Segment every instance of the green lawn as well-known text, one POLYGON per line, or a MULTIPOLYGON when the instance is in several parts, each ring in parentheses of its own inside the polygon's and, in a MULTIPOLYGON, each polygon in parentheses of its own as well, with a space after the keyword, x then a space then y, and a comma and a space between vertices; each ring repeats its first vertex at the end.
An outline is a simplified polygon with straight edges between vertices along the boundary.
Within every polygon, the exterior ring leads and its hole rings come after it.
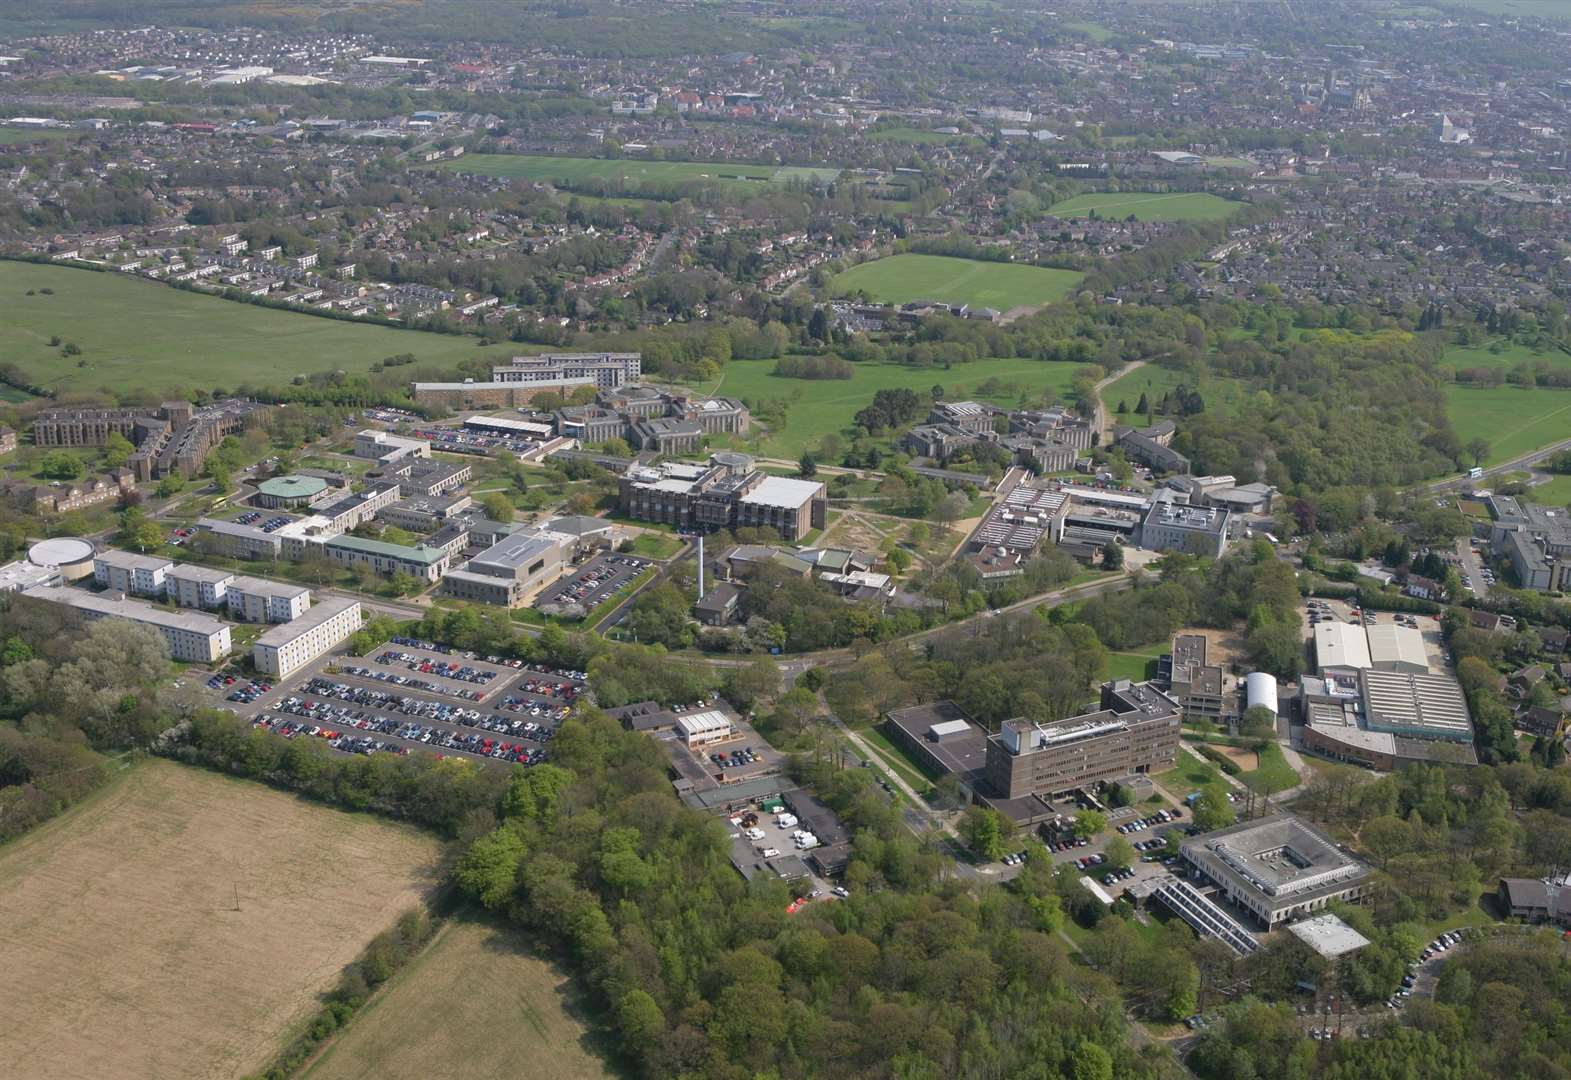
POLYGON ((655 161, 651 160, 582 158, 539 155, 471 154, 433 167, 449 171, 551 183, 570 188, 585 182, 623 182, 635 189, 640 182, 667 184, 700 181, 723 182, 733 186, 752 186, 774 182, 783 183, 791 179, 834 180, 841 171, 835 167, 775 166, 739 163, 655 161))
POLYGON ((1177 193, 1121 192, 1103 192, 1079 195, 1051 206, 1049 213, 1057 217, 1085 217, 1094 209, 1099 217, 1123 219, 1132 214, 1143 221, 1210 221, 1224 219, 1241 208, 1239 203, 1204 192, 1177 193))
POLYGON ((1491 449, 1485 460, 1486 464, 1496 464, 1566 438, 1571 429, 1571 392, 1561 389, 1539 387, 1530 389, 1516 387, 1472 388, 1452 385, 1445 388, 1449 414, 1457 435, 1464 445, 1475 438, 1481 437, 1490 443, 1491 449))
POLYGON ((1100 24, 1086 21, 1067 21, 1063 24, 1065 29, 1079 32, 1085 34, 1098 43, 1104 42, 1113 36, 1113 32, 1100 24))
POLYGON ((932 779, 924 768, 889 738, 877 726, 859 729, 858 733, 873 747, 882 763, 889 767, 917 792, 926 796, 932 787, 932 779))
POLYGON ((1143 681, 1152 677, 1155 670, 1155 662, 1154 658, 1135 653, 1123 652, 1110 652, 1108 656, 1107 678, 1112 679, 1128 679, 1132 681, 1143 681))
POLYGON ((1267 745, 1261 756, 1259 768, 1248 769, 1240 775, 1239 779, 1258 792, 1278 793, 1298 785, 1299 777, 1286 760, 1277 744, 1273 742, 1267 745))
POLYGON ((1198 391, 1205 403, 1207 412, 1233 413, 1241 407, 1247 388, 1239 381, 1229 377, 1207 375, 1197 381, 1192 373, 1148 364, 1120 377, 1102 391, 1102 399, 1114 422, 1142 428, 1161 418, 1140 415, 1135 412, 1142 394, 1146 395, 1149 407, 1155 411, 1163 396, 1182 384, 1198 391), (1116 413, 1121 402, 1127 407, 1128 413, 1116 413))
POLYGON ((46 140, 55 140, 80 136, 83 132, 55 129, 47 129, 35 130, 0 127, 0 147, 25 144, 46 140))
POLYGON ((1522 363, 1546 362, 1551 367, 1557 369, 1571 369, 1571 354, 1558 349, 1540 350, 1505 339, 1497 339, 1489 344, 1478 346, 1451 346, 1442 356, 1442 363, 1455 370, 1476 369, 1510 369, 1522 363))
POLYGON ((631 554, 650 559, 665 560, 676 554, 682 548, 682 543, 677 537, 653 532, 643 532, 634 539, 631 554))
POLYGON ((1025 265, 916 254, 903 254, 864 263, 837 276, 831 284, 838 295, 863 290, 876 301, 891 303, 928 300, 992 307, 1004 311, 1019 306, 1034 306, 1058 300, 1068 295, 1084 276, 1078 272, 1025 265))
POLYGON ((255 306, 189 292, 122 274, 0 260, 0 358, 19 367, 37 384, 58 389, 152 390, 165 396, 185 397, 192 388, 232 388, 243 382, 256 386, 285 383, 295 375, 338 370, 364 374, 372 363, 393 354, 411 353, 424 363, 452 364, 477 354, 477 339, 353 323, 255 306), (60 348, 47 344, 54 334, 81 347, 81 356, 63 359, 60 348))
POLYGON ((976 136, 956 133, 945 133, 929 130, 910 128, 885 128, 872 132, 868 136, 870 140, 916 144, 938 145, 956 143, 981 145, 984 141, 976 136))
POLYGON ((1181 748, 1174 768, 1153 775, 1154 781, 1168 790, 1177 798, 1182 799, 1192 791, 1223 779, 1220 770, 1209 762, 1198 759, 1181 748))
POLYGON ((1547 483, 1530 487, 1527 498, 1533 502, 1554 506, 1566 506, 1571 503, 1571 475, 1555 475, 1547 483))
POLYGON ((802 380, 774 376, 775 360, 730 361, 711 391, 742 398, 750 403, 783 399, 789 402, 784 425, 763 438, 757 449, 769 456, 796 458, 806 449, 817 447, 824 436, 851 427, 855 413, 871 402, 878 389, 909 388, 925 395, 934 384, 941 384, 951 399, 973 398, 1011 405, 1023 392, 1035 396, 1048 389, 1061 395, 1069 390, 1077 364, 1014 358, 992 358, 955 366, 948 370, 909 367, 893 364, 857 364, 851 380, 802 380))

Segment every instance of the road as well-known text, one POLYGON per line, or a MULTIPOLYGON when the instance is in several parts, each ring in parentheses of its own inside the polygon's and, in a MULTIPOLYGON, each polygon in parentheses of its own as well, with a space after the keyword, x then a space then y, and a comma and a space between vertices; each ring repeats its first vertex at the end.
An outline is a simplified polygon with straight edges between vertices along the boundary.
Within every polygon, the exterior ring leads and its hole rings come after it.
POLYGON ((1133 361, 1117 372, 1108 375, 1095 384, 1095 398, 1097 407, 1096 432, 1105 435, 1101 445, 1106 445, 1105 434, 1111 426, 1111 419, 1102 396, 1103 390, 1119 379, 1147 365, 1145 360, 1133 361))
POLYGON ((1505 462, 1485 468, 1482 477, 1471 478, 1465 474, 1420 486, 1419 490, 1439 492, 1456 490, 1478 484, 1480 480, 1492 478, 1510 472, 1526 469, 1563 451, 1571 450, 1571 439, 1567 439, 1513 458, 1505 462))

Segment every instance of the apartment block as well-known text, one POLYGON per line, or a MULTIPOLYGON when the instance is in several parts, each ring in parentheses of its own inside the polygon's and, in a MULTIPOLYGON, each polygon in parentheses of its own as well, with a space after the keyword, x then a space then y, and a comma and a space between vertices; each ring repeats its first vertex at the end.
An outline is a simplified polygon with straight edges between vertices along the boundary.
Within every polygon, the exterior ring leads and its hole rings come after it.
POLYGON ((340 597, 330 597, 316 604, 298 618, 270 629, 259 637, 253 647, 253 660, 258 671, 280 679, 285 678, 325 653, 360 629, 364 618, 359 600, 340 597))
POLYGON ((230 628, 228 624, 208 616, 188 611, 171 612, 140 601, 59 586, 40 586, 23 591, 22 595, 31 599, 70 607, 85 621, 107 618, 119 618, 156 628, 165 637, 172 659, 186 662, 211 663, 227 655, 231 651, 230 628))
POLYGON ((231 580, 226 591, 226 603, 230 615, 237 620, 252 623, 286 623, 298 618, 311 607, 312 600, 310 591, 307 587, 239 575, 231 580))
POLYGON ((94 577, 98 584, 110 590, 133 596, 163 598, 167 588, 166 576, 175 566, 170 560, 111 549, 107 549, 94 556, 94 577))
POLYGON ((182 607, 214 611, 226 606, 228 585, 236 578, 232 572, 198 565, 180 564, 171 566, 165 575, 167 596, 170 601, 182 607))

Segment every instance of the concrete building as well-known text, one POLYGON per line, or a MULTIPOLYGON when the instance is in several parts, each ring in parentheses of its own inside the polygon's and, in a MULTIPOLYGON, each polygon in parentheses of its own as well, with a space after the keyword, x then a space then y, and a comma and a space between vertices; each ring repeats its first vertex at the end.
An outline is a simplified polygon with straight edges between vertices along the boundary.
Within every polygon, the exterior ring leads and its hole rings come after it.
POLYGON ((298 618, 310 608, 312 600, 310 590, 306 587, 245 576, 236 576, 229 582, 226 591, 226 602, 231 617, 237 620, 252 623, 286 623, 298 618))
POLYGON ((824 528, 828 502, 823 483, 775 477, 755 471, 748 456, 728 452, 713 454, 707 466, 669 462, 656 466, 633 464, 620 478, 619 489, 621 511, 635 519, 708 529, 748 527, 776 528, 786 540, 801 540, 814 528, 824 528))
POLYGON ((1140 523, 1139 546, 1154 551, 1175 551, 1218 559, 1227 549, 1230 512, 1222 508, 1188 506, 1161 500, 1152 503, 1140 523))
POLYGON ((1226 900, 1247 911, 1267 930, 1337 903, 1357 903, 1371 887, 1370 868, 1338 847, 1334 841, 1307 823, 1289 814, 1275 814, 1191 838, 1181 845, 1181 858, 1192 878, 1215 884, 1226 900))
POLYGON ((28 551, 28 561, 37 566, 57 568, 61 578, 68 582, 80 580, 94 574, 94 559, 97 551, 92 542, 82 538, 61 536, 42 540, 32 545, 28 551))
POLYGON ((255 527, 224 520, 204 517, 198 519, 196 526, 219 553, 232 557, 252 559, 277 559, 282 555, 283 537, 276 532, 269 533, 255 527))
POLYGON ((426 532, 439 528, 450 520, 473 506, 473 499, 467 494, 440 496, 419 496, 400 500, 382 509, 378 515, 381 520, 391 525, 417 532, 426 532))
POLYGON ((1174 431, 1172 423, 1168 420, 1143 430, 1121 427, 1115 428, 1115 445, 1123 449, 1128 459, 1143 465, 1155 471, 1181 475, 1190 472, 1190 462, 1186 456, 1169 447, 1174 431))
POLYGON ((40 586, 57 586, 65 583, 59 567, 50 565, 39 565, 27 560, 19 560, 0 567, 0 593, 19 593, 40 586))
POLYGON ((429 583, 436 583, 448 569, 452 558, 445 550, 420 544, 409 546, 345 535, 331 538, 321 542, 321 550, 324 557, 341 565, 352 567, 362 566, 384 575, 403 573, 429 583))
POLYGON ((229 624, 192 611, 168 611, 143 602, 127 599, 118 593, 100 594, 62 586, 39 586, 24 591, 21 596, 70 608, 87 622, 101 618, 120 618, 155 628, 163 635, 173 659, 187 662, 212 663, 229 654, 231 645, 229 624))
POLYGON ((1173 638, 1171 657, 1170 693, 1183 712, 1186 719, 1201 719, 1216 723, 1234 710, 1224 696, 1225 674, 1221 666, 1207 663, 1207 639, 1201 634, 1180 634, 1173 638))
POLYGON ((414 460, 402 463, 384 473, 386 479, 396 483, 398 493, 406 498, 441 496, 462 487, 472 479, 473 468, 472 464, 414 460))
POLYGON ((1543 506, 1507 496, 1490 496, 1484 501, 1491 517, 1490 542, 1495 551, 1509 562, 1521 587, 1539 591, 1571 589, 1571 516, 1562 509, 1543 506))
POLYGON ((892 711, 886 715, 885 731, 914 758, 938 775, 953 775, 967 795, 975 793, 984 778, 987 761, 988 733, 984 728, 974 724, 963 710, 951 701, 944 700, 892 711))
POLYGON ((1303 676, 1300 688, 1300 710, 1303 721, 1303 748, 1325 757, 1381 771, 1392 771, 1409 763, 1477 764, 1471 724, 1459 685, 1447 676, 1381 672, 1372 669, 1323 668, 1318 676, 1303 676))
POLYGON ((208 453, 224 438, 258 422, 267 406, 237 399, 227 399, 196 408, 186 401, 168 401, 155 408, 103 409, 54 409, 42 411, 34 420, 33 431, 35 446, 103 446, 112 432, 127 438, 137 449, 126 464, 137 480, 142 482, 172 474, 188 478, 198 473, 208 453))
POLYGON ((296 510, 312 506, 332 496, 326 481, 318 477, 291 474, 269 478, 258 485, 255 500, 256 505, 269 509, 289 509, 296 510))
POLYGON ((380 466, 385 467, 410 458, 429 458, 431 450, 430 443, 426 440, 401 436, 375 429, 365 429, 356 434, 353 449, 354 456, 376 460, 380 466))
POLYGON ((558 384, 586 382, 602 389, 613 389, 639 382, 642 372, 640 353, 550 353, 533 356, 514 356, 508 366, 492 368, 492 381, 502 383, 558 384))
POLYGON ((513 608, 525 605, 544 587, 560 577, 564 566, 564 550, 559 538, 544 535, 516 534, 502 539, 484 552, 446 574, 443 580, 443 591, 448 595, 475 602, 513 608))
POLYGON ((275 626, 261 635, 253 645, 253 660, 258 671, 278 679, 284 679, 346 639, 361 628, 363 617, 359 600, 329 596, 292 621, 275 626))
POLYGON ((179 564, 171 567, 165 575, 168 599, 177 606, 213 611, 225 607, 227 603, 226 590, 235 577, 232 572, 216 568, 187 564, 179 564))
POLYGON ((729 717, 716 709, 685 714, 677 718, 676 729, 680 738, 691 749, 731 740, 737 735, 735 726, 729 717))
POLYGON ((1099 709, 1045 725, 1025 719, 1006 720, 998 733, 987 738, 986 781, 991 794, 1007 800, 1034 795, 1058 796, 1100 782, 1159 771, 1172 766, 1179 749, 1181 714, 1177 702, 1151 684, 1119 680, 1103 684, 1099 709))
POLYGON ((166 574, 175 567, 172 561, 159 557, 153 557, 108 548, 94 556, 94 577, 98 584, 112 591, 140 597, 161 598, 166 594, 166 574))

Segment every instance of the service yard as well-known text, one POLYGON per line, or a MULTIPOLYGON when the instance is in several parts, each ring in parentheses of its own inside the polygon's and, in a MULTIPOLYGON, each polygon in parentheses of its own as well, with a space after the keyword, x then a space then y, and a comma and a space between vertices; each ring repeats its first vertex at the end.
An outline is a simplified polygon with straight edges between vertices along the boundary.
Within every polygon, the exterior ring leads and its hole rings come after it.
POLYGON ((533 951, 523 934, 478 921, 455 919, 444 925, 428 948, 373 999, 367 1007, 303 1075, 308 1080, 509 1080, 523 1076, 558 1080, 602 1080, 613 1075, 589 1049, 593 1035, 585 1023, 569 976, 533 951), (484 1003, 484 1021, 476 1023, 475 1004, 484 1003))
POLYGON ((416 829, 312 804, 263 786, 156 759, 138 765, 100 794, 0 850, 0 1012, 0 1073, 32 1079, 225 1080, 264 1069, 290 1031, 318 1008, 318 997, 370 940, 434 887, 440 844, 416 829))
POLYGON ((548 760, 547 745, 572 706, 588 688, 582 675, 495 657, 482 658, 407 638, 396 638, 361 657, 334 655, 322 658, 280 683, 220 685, 227 698, 248 707, 241 715, 285 738, 322 738, 334 749, 347 753, 403 753, 420 749, 529 766, 548 760))

